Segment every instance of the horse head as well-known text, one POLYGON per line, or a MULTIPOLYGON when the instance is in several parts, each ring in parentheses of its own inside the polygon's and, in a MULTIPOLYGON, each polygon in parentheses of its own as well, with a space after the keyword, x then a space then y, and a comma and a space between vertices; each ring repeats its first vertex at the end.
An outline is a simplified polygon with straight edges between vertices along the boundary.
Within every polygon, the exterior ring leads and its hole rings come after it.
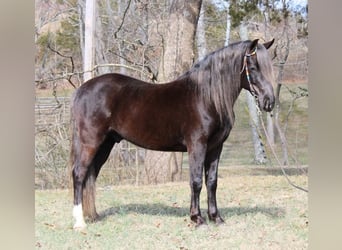
POLYGON ((262 44, 258 44, 258 38, 257 40, 252 41, 248 47, 243 58, 243 66, 241 72, 241 83, 242 87, 250 92, 256 99, 258 103, 259 107, 268 112, 269 112, 273 109, 275 102, 275 98, 272 84, 274 81, 272 68, 271 59, 267 51, 272 45, 274 41, 274 39, 269 42, 262 44))

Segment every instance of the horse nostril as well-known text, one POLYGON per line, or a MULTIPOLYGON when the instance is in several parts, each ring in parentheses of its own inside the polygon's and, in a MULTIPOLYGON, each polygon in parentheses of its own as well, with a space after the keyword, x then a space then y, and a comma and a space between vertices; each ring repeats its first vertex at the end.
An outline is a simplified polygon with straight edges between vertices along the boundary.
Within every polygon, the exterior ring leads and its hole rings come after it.
POLYGON ((271 111, 274 107, 274 100, 270 105, 270 106, 271 111))
POLYGON ((263 106, 264 110, 268 112, 272 110, 274 106, 274 98, 271 96, 265 96, 263 100, 263 106))
POLYGON ((270 105, 269 98, 267 97, 265 97, 264 102, 264 110, 267 111, 269 110, 269 103, 270 105))
POLYGON ((270 103, 270 110, 274 110, 273 109, 275 105, 275 100, 274 96, 273 96, 270 103))

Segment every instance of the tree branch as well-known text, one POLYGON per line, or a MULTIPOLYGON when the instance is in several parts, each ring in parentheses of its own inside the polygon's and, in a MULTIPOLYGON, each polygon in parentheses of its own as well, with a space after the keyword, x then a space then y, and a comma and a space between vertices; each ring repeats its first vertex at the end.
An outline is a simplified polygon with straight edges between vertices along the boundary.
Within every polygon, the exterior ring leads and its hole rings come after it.
MULTIPOLYGON (((60 56, 65 58, 69 58, 71 62, 71 71, 74 73, 75 66, 74 65, 73 57, 71 56, 66 56, 62 54, 58 51, 54 49, 51 46, 49 42, 47 46, 51 51, 52 51, 60 56)), ((70 75, 67 79, 70 84, 75 88, 76 88, 76 86, 71 80, 71 79, 73 75, 70 75)))
MULTIPOLYGON (((101 67, 123 67, 140 73, 144 75, 149 79, 153 80, 154 78, 154 77, 153 73, 146 73, 146 72, 141 70, 127 65, 121 64, 101 64, 99 65, 95 65, 91 70, 80 72, 75 72, 63 74, 60 76, 52 78, 36 80, 34 81, 37 83, 49 82, 63 79, 68 78, 70 79, 72 76, 77 75, 81 75, 87 72, 92 72, 96 70, 101 67)), ((76 87, 74 84, 73 87, 74 85, 76 89, 76 87)))
POLYGON ((129 0, 128 4, 124 12, 123 16, 122 21, 118 28, 114 33, 114 38, 117 39, 117 35, 120 30, 121 30, 125 20, 127 13, 131 3, 131 0, 129 0))
MULTIPOLYGON (((134 64, 142 67, 146 69, 150 75, 148 78, 152 80, 153 82, 157 82, 157 75, 154 73, 149 65, 144 65, 140 63, 138 63, 128 59, 128 58, 121 55, 112 50, 108 50, 108 52, 109 52, 120 58, 124 59, 127 62, 131 64, 134 64)), ((146 59, 149 61, 152 61, 148 59, 150 58, 148 58, 146 59)), ((144 74, 146 74, 145 72, 144 74)))

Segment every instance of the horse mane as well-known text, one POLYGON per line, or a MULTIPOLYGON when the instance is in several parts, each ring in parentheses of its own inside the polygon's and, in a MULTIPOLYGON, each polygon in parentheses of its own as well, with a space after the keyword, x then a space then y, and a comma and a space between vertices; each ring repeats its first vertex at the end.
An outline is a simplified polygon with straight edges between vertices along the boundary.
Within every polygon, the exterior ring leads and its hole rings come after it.
MULTIPOLYGON (((251 42, 250 40, 230 44, 207 55, 206 57, 194 64, 192 68, 180 78, 189 78, 197 87, 198 93, 204 100, 206 104, 213 104, 222 122, 226 116, 229 118, 229 122, 233 124, 235 119, 233 107, 236 100, 241 90, 240 80, 241 78, 241 71, 243 63, 243 58, 251 42)), ((257 59, 261 70, 265 76, 266 79, 270 79, 272 84, 273 82, 272 77, 273 75, 268 54, 264 46, 258 45, 257 59)))

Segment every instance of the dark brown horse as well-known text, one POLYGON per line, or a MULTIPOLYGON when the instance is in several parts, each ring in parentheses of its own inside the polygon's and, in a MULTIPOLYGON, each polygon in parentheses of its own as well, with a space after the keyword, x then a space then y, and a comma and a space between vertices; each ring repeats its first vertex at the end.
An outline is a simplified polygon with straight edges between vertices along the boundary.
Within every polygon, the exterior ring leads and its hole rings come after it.
POLYGON ((191 198, 190 211, 191 220, 198 225, 206 223, 200 212, 199 199, 202 186, 202 177, 204 172, 206 186, 208 194, 208 218, 218 224, 223 222, 217 207, 216 196, 218 165, 223 143, 227 138, 234 123, 234 117, 233 106, 242 88, 251 92, 258 100, 259 106, 266 111, 272 111, 275 101, 272 84, 273 80, 271 61, 267 49, 273 44, 273 40, 264 44, 259 44, 258 40, 235 43, 211 53, 193 66, 190 70, 173 82, 162 84, 151 84, 121 74, 107 74, 91 79, 78 88, 73 97, 72 106, 72 136, 71 157, 74 194, 74 203, 73 214, 76 220, 74 228, 85 228, 84 216, 94 221, 97 217, 95 206, 95 181, 103 164, 107 159, 113 145, 125 139, 137 145, 152 150, 189 152, 191 198))

